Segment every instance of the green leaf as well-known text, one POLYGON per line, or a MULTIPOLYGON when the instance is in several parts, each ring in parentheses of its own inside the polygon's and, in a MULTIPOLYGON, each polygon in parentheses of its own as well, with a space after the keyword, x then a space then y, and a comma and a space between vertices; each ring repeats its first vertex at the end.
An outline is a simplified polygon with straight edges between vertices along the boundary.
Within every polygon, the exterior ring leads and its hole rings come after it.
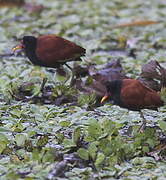
POLYGON ((80 150, 79 148, 77 152, 80 157, 81 158, 85 160, 89 160, 89 154, 88 150, 84 149, 85 148, 80 148, 80 150))
POLYGON ((0 140, 5 142, 9 142, 9 141, 5 134, 1 133, 0 134, 0 140))
POLYGON ((22 113, 21 110, 17 109, 14 109, 11 111, 10 112, 13 117, 20 118, 22 113))
POLYGON ((76 145, 73 141, 72 139, 64 139, 63 142, 63 146, 64 144, 65 148, 69 148, 77 146, 76 145))
POLYGON ((149 152, 149 147, 147 146, 143 146, 142 151, 145 153, 149 152))
POLYGON ((96 139, 101 136, 102 132, 101 125, 100 126, 99 122, 95 121, 91 123, 90 122, 88 129, 88 133, 89 135, 87 136, 90 136, 95 139, 96 139))
POLYGON ((13 125, 12 130, 12 131, 17 132, 22 132, 25 128, 22 123, 17 123, 13 125))
POLYGON ((38 149, 34 149, 32 153, 32 159, 35 161, 39 161, 41 157, 41 154, 38 149))
POLYGON ((40 137, 37 142, 36 145, 40 147, 45 146, 48 142, 48 138, 49 140, 48 135, 44 135, 40 137))
POLYGON ((80 106, 87 105, 91 106, 95 104, 96 100, 96 94, 92 93, 94 94, 81 94, 78 98, 78 103, 80 106))
POLYGON ((158 121, 159 125, 160 128, 164 131, 166 131, 166 122, 164 121, 158 121))
POLYGON ((156 164, 155 160, 153 159, 155 158, 149 157, 137 157, 133 159, 132 162, 133 165, 140 165, 149 163, 154 164, 156 164))
POLYGON ((5 141, 1 141, 0 139, 0 154, 4 151, 7 146, 7 142, 5 141))
POLYGON ((76 127, 74 130, 73 135, 72 133, 72 138, 74 143, 75 143, 76 145, 79 140, 81 136, 81 127, 76 127))
POLYGON ((103 128, 105 133, 109 133, 111 135, 116 133, 117 135, 118 129, 117 127, 116 129, 116 123, 112 121, 109 120, 111 119, 104 119, 103 123, 102 124, 103 128))
POLYGON ((49 150, 45 151, 43 156, 42 157, 42 162, 52 162, 52 164, 55 160, 55 155, 51 149, 47 149, 49 150))
POLYGON ((105 159, 105 155, 103 153, 99 152, 97 155, 97 157, 95 163, 96 168, 99 168, 103 163, 105 159))
POLYGON ((95 159, 98 148, 96 146, 96 142, 92 142, 92 144, 91 142, 88 148, 89 153, 90 157, 94 160, 95 159))
POLYGON ((118 157, 119 159, 118 155, 112 154, 113 155, 109 156, 109 164, 112 168, 113 167, 118 163, 118 157))
POLYGON ((71 122, 69 121, 68 121, 62 120, 64 121, 61 121, 60 120, 59 125, 63 127, 67 127, 70 126, 71 122))
POLYGON ((20 175, 15 172, 12 171, 12 172, 7 173, 6 178, 11 180, 12 179, 19 179, 20 177, 20 175))
POLYGON ((0 132, 10 132, 10 129, 9 129, 5 127, 0 127, 0 132))
POLYGON ((16 134, 15 139, 17 145, 20 146, 24 146, 25 142, 27 139, 27 135, 22 133, 18 134, 16 134))
POLYGON ((0 154, 6 149, 7 145, 9 142, 9 141, 5 134, 1 133, 0 134, 0 154))

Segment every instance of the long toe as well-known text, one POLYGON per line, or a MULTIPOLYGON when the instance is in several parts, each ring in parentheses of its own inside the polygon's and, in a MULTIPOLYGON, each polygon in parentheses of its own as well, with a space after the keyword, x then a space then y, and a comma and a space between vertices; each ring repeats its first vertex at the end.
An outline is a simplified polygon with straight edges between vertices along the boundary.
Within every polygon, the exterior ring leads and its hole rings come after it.
POLYGON ((143 122, 140 127, 139 126, 138 132, 143 133, 145 131, 146 125, 146 121, 143 121, 143 122))

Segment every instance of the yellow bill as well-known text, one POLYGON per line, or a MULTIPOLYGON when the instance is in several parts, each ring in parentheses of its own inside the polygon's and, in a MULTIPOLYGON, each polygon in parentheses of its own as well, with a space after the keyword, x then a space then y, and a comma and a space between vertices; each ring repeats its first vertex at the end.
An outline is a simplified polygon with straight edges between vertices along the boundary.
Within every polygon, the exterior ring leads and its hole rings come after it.
POLYGON ((103 96, 103 97, 100 102, 102 103, 110 97, 107 95, 103 96))
POLYGON ((17 45, 16 47, 12 48, 13 53, 15 53, 16 49, 17 50, 23 49, 23 46, 21 45, 17 45))

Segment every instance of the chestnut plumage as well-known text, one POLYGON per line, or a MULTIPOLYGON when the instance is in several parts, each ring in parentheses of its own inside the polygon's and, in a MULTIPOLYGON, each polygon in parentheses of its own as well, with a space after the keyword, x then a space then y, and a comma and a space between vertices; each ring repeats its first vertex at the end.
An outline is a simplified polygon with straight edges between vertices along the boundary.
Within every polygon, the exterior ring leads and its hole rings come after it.
MULTIPOLYGON (((132 79, 125 79, 121 80, 116 80, 111 82, 106 85, 107 92, 105 96, 102 98, 101 102, 103 102, 107 99, 108 99, 114 104, 119 106, 123 108, 127 108, 129 110, 136 111, 140 111, 140 113, 142 109, 147 109, 156 110, 160 107, 164 105, 164 103, 161 99, 159 94, 155 91, 147 87, 140 82, 140 81, 132 79)), ((141 114, 144 120, 143 125, 145 125, 145 120, 143 116, 143 114, 141 114)))
POLYGON ((79 46, 74 43, 63 38, 55 35, 42 35, 37 38, 33 36, 24 36, 21 45, 16 46, 13 50, 14 51, 18 49, 24 49, 26 55, 33 64, 46 67, 57 68, 61 65, 65 64, 66 62, 73 61, 80 61, 81 59, 80 57, 85 55, 86 51, 85 49, 79 46))

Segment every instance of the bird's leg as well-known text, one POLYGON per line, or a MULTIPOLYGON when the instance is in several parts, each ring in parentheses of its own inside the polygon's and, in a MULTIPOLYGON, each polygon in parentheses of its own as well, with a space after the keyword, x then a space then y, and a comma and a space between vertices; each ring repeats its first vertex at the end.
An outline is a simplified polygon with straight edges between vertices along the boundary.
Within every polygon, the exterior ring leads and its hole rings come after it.
POLYGON ((45 77, 44 76, 40 89, 40 91, 43 92, 44 88, 45 85, 48 79, 45 77))
POLYGON ((128 115, 129 114, 129 110, 127 110, 124 114, 124 115, 128 115))
POLYGON ((143 120, 143 122, 139 129, 138 128, 138 132, 143 132, 146 126, 146 120, 144 116, 142 111, 139 111, 140 115, 140 116, 143 120))
POLYGON ((75 73, 73 69, 67 64, 65 63, 66 66, 71 70, 72 74, 71 81, 70 80, 70 85, 71 87, 74 83, 74 79, 75 73))

